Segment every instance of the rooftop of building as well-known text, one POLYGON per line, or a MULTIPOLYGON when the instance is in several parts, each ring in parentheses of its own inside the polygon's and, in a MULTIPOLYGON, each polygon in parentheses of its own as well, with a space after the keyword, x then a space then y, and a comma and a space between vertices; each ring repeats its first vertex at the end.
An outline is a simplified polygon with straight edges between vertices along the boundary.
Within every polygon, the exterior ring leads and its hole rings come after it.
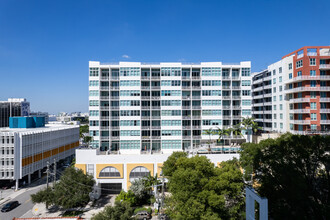
POLYGON ((66 129, 73 128, 79 128, 79 126, 73 125, 62 124, 56 123, 49 123, 51 124, 46 124, 46 126, 45 127, 29 128, 11 128, 7 127, 3 128, 0 128, 0 133, 7 132, 17 132, 21 133, 38 132, 42 132, 49 131, 66 129))
POLYGON ((330 54, 330 46, 305 46, 303 47, 302 47, 282 57, 282 59, 283 59, 290 56, 295 55, 301 51, 305 50, 306 49, 324 49, 329 50, 328 54, 329 53, 328 57, 330 54))
POLYGON ((24 98, 8 98, 8 100, 6 101, 0 101, 0 103, 16 102, 26 102, 28 101, 24 98))
POLYGON ((152 63, 144 62, 120 62, 106 63, 102 63, 98 61, 89 61, 89 66, 92 67, 99 67, 100 65, 109 66, 115 66, 136 67, 141 67, 139 66, 146 67, 196 67, 216 67, 225 66, 232 67, 230 66, 250 67, 251 65, 251 61, 244 61, 236 63, 232 63, 212 62, 200 62, 196 63, 178 62, 150 62, 152 63))

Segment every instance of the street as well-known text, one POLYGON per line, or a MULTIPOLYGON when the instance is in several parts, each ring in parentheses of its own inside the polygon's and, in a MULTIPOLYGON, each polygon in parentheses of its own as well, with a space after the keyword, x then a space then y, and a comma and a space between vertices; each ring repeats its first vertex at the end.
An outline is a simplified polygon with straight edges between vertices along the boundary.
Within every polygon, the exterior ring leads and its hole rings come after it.
POLYGON ((0 212, 0 220, 10 220, 14 218, 15 217, 33 217, 31 211, 34 205, 31 200, 31 199, 30 195, 35 193, 37 192, 44 187, 45 187, 45 184, 38 186, 33 189, 20 189, 27 191, 19 195, 10 201, 17 201, 21 204, 19 206, 12 210, 6 213, 4 213, 0 212))

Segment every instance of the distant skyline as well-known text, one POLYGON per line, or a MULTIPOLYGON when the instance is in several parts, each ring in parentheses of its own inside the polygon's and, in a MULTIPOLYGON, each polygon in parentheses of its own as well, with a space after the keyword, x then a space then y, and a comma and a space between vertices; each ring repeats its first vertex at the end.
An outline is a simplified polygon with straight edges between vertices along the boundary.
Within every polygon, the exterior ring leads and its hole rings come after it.
POLYGON ((330 44, 329 14, 327 10, 329 2, 325 0, 313 1, 292 1, 288 0, 268 1, 204 1, 182 0, 170 1, 51 1, 43 0, 29 1, 4 0, 0 1, 0 71, 1 80, 0 100, 11 98, 26 98, 31 104, 31 111, 46 111, 53 115, 59 112, 88 112, 88 61, 115 62, 124 61, 147 62, 205 62, 220 61, 226 63, 233 63, 243 61, 252 61, 252 72, 264 70, 268 65, 277 61, 283 56, 303 46, 325 46, 330 44))

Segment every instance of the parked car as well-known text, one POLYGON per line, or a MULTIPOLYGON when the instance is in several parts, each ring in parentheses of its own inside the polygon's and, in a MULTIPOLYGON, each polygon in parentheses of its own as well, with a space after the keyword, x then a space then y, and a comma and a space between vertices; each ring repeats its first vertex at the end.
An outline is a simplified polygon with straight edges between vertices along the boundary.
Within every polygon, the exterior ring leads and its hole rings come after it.
POLYGON ((170 220, 170 218, 165 214, 160 214, 160 219, 163 220, 170 220))
POLYGON ((18 201, 12 201, 10 202, 9 202, 3 206, 3 209, 2 207, 1 212, 8 212, 20 205, 18 201))
POLYGON ((132 216, 136 219, 141 220, 146 220, 151 218, 151 215, 146 211, 139 211, 136 215, 132 216))

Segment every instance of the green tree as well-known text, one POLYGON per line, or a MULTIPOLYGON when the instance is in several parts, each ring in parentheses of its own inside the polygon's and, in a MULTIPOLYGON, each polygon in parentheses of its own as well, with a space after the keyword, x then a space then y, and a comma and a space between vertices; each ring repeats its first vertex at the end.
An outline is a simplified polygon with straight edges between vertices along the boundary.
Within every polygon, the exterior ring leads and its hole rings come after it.
POLYGON ((242 128, 240 124, 236 124, 232 126, 231 130, 234 136, 235 139, 236 137, 237 142, 235 143, 238 143, 238 138, 242 137, 243 135, 241 131, 242 131, 242 128))
POLYGON ((129 190, 126 192, 122 190, 118 196, 117 196, 115 200, 119 202, 126 202, 130 204, 130 206, 137 206, 138 202, 138 200, 134 193, 132 192, 134 191, 129 190))
POLYGON ((217 134, 219 136, 218 141, 221 142, 222 142, 222 154, 224 151, 224 137, 230 135, 231 130, 229 129, 222 128, 224 129, 222 129, 218 127, 217 134))
POLYGON ((251 142, 250 138, 250 134, 249 130, 250 130, 254 133, 252 134, 258 133, 256 132, 262 128, 260 127, 259 127, 257 122, 254 121, 256 120, 252 117, 246 117, 248 118, 243 118, 242 122, 241 123, 241 124, 246 131, 248 136, 248 142, 251 142))
POLYGON ((115 206, 109 206, 105 207, 105 209, 94 216, 93 215, 92 220, 127 220, 132 219, 131 217, 133 214, 133 209, 130 205, 130 204, 126 202, 122 202, 116 201, 115 204, 115 206))
POLYGON ((172 176, 173 172, 177 169, 177 160, 182 157, 186 157, 185 158, 189 155, 185 152, 173 152, 167 159, 164 163, 162 169, 163 175, 166 176, 172 176))
POLYGON ((329 219, 330 215, 330 154, 330 136, 305 136, 286 134, 276 139, 269 139, 262 141, 258 144, 245 144, 242 150, 240 159, 243 168, 251 170, 251 166, 253 167, 254 179, 259 185, 257 191, 263 196, 268 197, 270 216, 275 219, 329 219))
POLYGON ((74 167, 68 167, 60 178, 60 181, 56 184, 54 188, 50 188, 43 190, 31 195, 31 198, 34 203, 46 203, 46 205, 55 205, 67 209, 72 208, 83 207, 90 201, 89 193, 92 192, 95 181, 91 175, 85 175, 82 170, 73 168, 74 167))
POLYGON ((213 128, 209 128, 209 129, 203 131, 203 132, 204 135, 208 135, 209 137, 209 138, 208 142, 207 142, 209 146, 208 151, 209 149, 209 153, 211 150, 211 146, 210 145, 212 144, 211 135, 214 135, 215 134, 215 130, 214 132, 213 128))
POLYGON ((174 169, 174 170, 169 177, 169 190, 172 196, 166 199, 166 212, 174 219, 238 219, 244 211, 244 205, 243 188, 244 184, 238 161, 236 160, 221 163, 221 167, 216 167, 204 156, 197 156, 190 158, 182 156, 176 159, 176 163, 164 163, 164 168, 170 170, 174 169), (175 166, 171 169, 166 166, 173 165, 175 166))
POLYGON ((89 132, 89 125, 81 125, 80 128, 80 138, 83 138, 84 135, 82 134, 87 133, 89 132))
POLYGON ((83 138, 83 142, 88 146, 89 146, 91 141, 93 140, 93 137, 89 136, 84 136, 83 138))

